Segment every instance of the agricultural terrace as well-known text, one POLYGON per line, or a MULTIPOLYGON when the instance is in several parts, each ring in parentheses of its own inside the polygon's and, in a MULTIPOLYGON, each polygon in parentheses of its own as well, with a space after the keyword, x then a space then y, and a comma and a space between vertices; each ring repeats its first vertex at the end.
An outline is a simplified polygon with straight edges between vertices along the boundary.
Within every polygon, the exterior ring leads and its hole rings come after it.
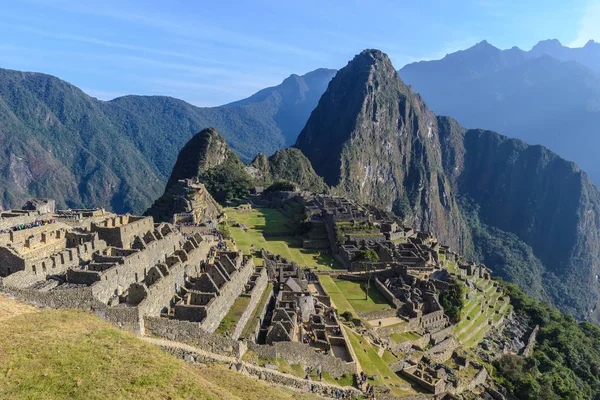
POLYGON ((416 394, 415 390, 410 383, 390 369, 389 364, 393 355, 390 353, 381 352, 378 347, 371 344, 366 338, 361 336, 349 328, 344 328, 361 369, 369 376, 368 382, 372 384, 384 384, 388 385, 396 396, 402 397, 416 394), (374 375, 379 376, 377 381, 370 379, 374 375), (381 357, 378 353, 382 353, 381 357))
POLYGON ((461 344, 467 347, 473 347, 479 344, 483 339, 491 327, 497 325, 500 321, 502 317, 509 313, 511 306, 505 301, 500 300, 502 293, 497 291, 493 281, 478 279, 475 283, 476 288, 469 291, 462 311, 461 320, 456 326, 454 330, 455 335, 461 344))
POLYGON ((260 256, 260 249, 264 248, 271 252, 282 256, 299 265, 324 270, 338 269, 343 267, 329 254, 329 250, 302 249, 302 238, 293 234, 295 230, 294 222, 279 210, 266 208, 253 209, 249 211, 240 211, 234 208, 226 208, 226 212, 228 216, 231 234, 239 248, 246 254, 252 254, 256 265, 262 265, 262 260, 260 256), (246 226, 247 230, 232 226, 232 221, 246 226), (253 247, 254 252, 250 251, 253 247))

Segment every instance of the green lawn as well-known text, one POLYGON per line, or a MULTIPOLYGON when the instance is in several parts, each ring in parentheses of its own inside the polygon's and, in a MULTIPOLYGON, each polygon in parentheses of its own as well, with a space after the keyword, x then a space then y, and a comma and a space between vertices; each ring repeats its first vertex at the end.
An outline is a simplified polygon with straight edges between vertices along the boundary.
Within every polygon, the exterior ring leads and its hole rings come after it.
POLYGON ((232 334, 236 327, 237 323, 243 314, 246 310, 250 301, 250 297, 246 296, 239 296, 234 303, 225 317, 224 317, 216 331, 217 333, 222 334, 229 331, 229 334, 232 334))
POLYGON ((302 238, 287 235, 279 236, 264 237, 262 233, 285 233, 291 230, 288 224, 289 220, 283 213, 275 209, 261 208, 246 212, 240 212, 234 209, 225 209, 229 219, 248 226, 247 231, 234 227, 230 228, 232 235, 240 249, 246 254, 250 254, 250 247, 254 246, 254 257, 256 265, 263 265, 260 256, 260 249, 264 248, 271 252, 282 256, 303 266, 311 267, 321 270, 339 269, 343 267, 329 254, 329 250, 302 249, 302 238))
POLYGON ((355 282, 338 279, 334 279, 333 281, 343 294, 348 301, 357 312, 366 312, 379 311, 391 308, 391 304, 387 300, 374 285, 373 280, 371 282, 367 297, 365 296, 366 292, 366 283, 355 282))
POLYGON ((382 357, 383 359, 387 364, 391 364, 397 362, 398 360, 390 351, 386 350, 385 350, 382 357))
POLYGON ((340 315, 347 311, 351 312, 356 315, 356 312, 353 307, 348 301, 344 295, 331 277, 327 275, 319 275, 319 279, 321 284, 327 293, 331 298, 340 315))
MULTIPOLYGON (((292 375, 301 378, 305 378, 306 372, 301 364, 289 364, 284 358, 273 358, 267 359, 259 358, 257 363, 261 366, 265 366, 267 364, 271 364, 277 366, 278 371, 292 375)), ((323 371, 322 375, 323 381, 332 384, 342 386, 354 386, 354 379, 353 375, 343 375, 338 379, 333 378, 329 373, 323 371)), ((310 379, 314 381, 318 381, 319 377, 315 368, 313 368, 309 375, 310 379)))
POLYGON ((369 295, 366 299, 365 290, 359 282, 355 282, 332 278, 326 275, 320 275, 319 278, 322 285, 333 301, 340 314, 349 311, 355 314, 358 312, 368 312, 385 310, 392 307, 385 297, 376 289, 372 282, 369 291, 369 295))
POLYGON ((397 396, 405 396, 415 394, 415 390, 411 387, 411 383, 405 380, 401 377, 395 374, 389 367, 387 362, 378 355, 376 351, 367 340, 357 335, 349 329, 345 329, 352 347, 363 371, 369 375, 369 381, 371 384, 376 383, 390 384, 392 383, 398 386, 390 386, 393 392, 397 396), (372 375, 378 375, 379 379, 378 381, 371 380, 372 375), (389 376, 391 379, 384 379, 385 376, 389 376))
POLYGON ((397 343, 402 343, 411 340, 415 340, 422 336, 415 332, 403 332, 401 333, 394 333, 389 335, 389 337, 397 343))

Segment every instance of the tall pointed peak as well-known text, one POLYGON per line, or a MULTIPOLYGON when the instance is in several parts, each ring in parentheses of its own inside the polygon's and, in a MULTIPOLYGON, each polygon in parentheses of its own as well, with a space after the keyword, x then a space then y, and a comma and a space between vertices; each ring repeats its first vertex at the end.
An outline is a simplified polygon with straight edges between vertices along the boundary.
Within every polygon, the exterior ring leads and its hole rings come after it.
POLYGON ((346 166, 357 165, 348 153, 357 154, 363 150, 358 147, 389 141, 396 141, 402 134, 411 135, 416 134, 421 123, 421 117, 426 109, 422 103, 401 80, 388 56, 379 50, 367 49, 358 54, 343 68, 336 75, 323 95, 297 140, 296 145, 310 160, 316 172, 323 177, 327 185, 334 186, 350 180, 346 166), (410 126, 404 126, 408 119, 412 120, 410 126))
POLYGON ((167 190, 181 179, 193 179, 205 171, 219 165, 232 157, 239 160, 227 144, 224 138, 213 128, 206 128, 195 135, 184 145, 179 154, 167 185, 167 190))

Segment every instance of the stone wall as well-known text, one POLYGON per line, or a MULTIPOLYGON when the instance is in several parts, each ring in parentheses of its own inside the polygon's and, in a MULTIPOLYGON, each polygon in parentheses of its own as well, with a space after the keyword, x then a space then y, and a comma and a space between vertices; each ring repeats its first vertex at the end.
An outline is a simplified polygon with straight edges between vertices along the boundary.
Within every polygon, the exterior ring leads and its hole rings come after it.
POLYGON ((202 328, 200 324, 194 322, 174 320, 160 317, 144 317, 144 328, 145 334, 187 344, 206 351, 226 356, 239 358, 247 351, 247 346, 245 342, 235 340, 216 334, 208 332, 202 328))
MULTIPOLYGON (((179 249, 183 240, 183 236, 178 233, 171 233, 159 240, 155 240, 147 244, 143 251, 138 251, 124 258, 122 263, 117 263, 112 267, 100 273, 100 280, 92 285, 94 295, 102 302, 107 303, 112 297, 121 293, 130 286, 131 283, 142 281, 151 267, 157 264, 165 261, 167 256, 179 249)), ((89 274, 94 271, 88 271, 89 274)))
MULTIPOLYGON (((289 387, 298 390, 310 392, 319 395, 330 398, 334 396, 337 390, 342 390, 356 398, 361 395, 360 391, 352 387, 342 387, 319 381, 313 381, 304 379, 277 371, 243 362, 238 361, 233 366, 237 372, 253 376, 268 383, 276 385, 289 387)), ((193 350, 193 349, 164 344, 160 346, 164 351, 174 356, 183 360, 192 365, 200 363, 225 362, 231 361, 193 350)))
POLYGON ((394 304, 395 307, 399 307, 401 304, 400 300, 395 297, 387 287, 376 277, 375 280, 375 286, 379 291, 390 303, 394 304))
POLYGON ((454 325, 451 325, 447 327, 431 334, 431 341, 434 346, 444 340, 453 333, 454 325))
POLYGON ((442 363, 446 361, 451 358, 454 351, 458 346, 457 340, 452 337, 450 337, 428 349, 425 354, 434 362, 438 363, 442 363))
POLYGON ((485 383, 486 380, 488 376, 487 370, 483 367, 469 383, 466 388, 469 390, 473 390, 476 387, 484 383, 485 383))
POLYGON ((27 225, 32 223, 37 220, 48 219, 52 217, 48 214, 41 215, 36 212, 29 213, 20 215, 11 213, 10 211, 6 211, 1 214, 9 215, 13 215, 15 216, 6 217, 4 216, 0 217, 0 229, 6 230, 19 225, 27 225))
POLYGON ((422 336, 416 339, 403 342, 398 344, 393 344, 390 349, 395 352, 406 352, 414 346, 418 348, 423 349, 426 345, 430 343, 431 336, 428 332, 422 336))
POLYGON ((209 253, 212 242, 205 241, 201 241, 198 247, 192 249, 184 255, 188 258, 183 262, 177 262, 169 268, 165 263, 164 268, 168 273, 146 288, 146 297, 137 305, 140 310, 140 315, 159 316, 163 309, 169 307, 170 302, 174 295, 185 283, 186 275, 200 273, 199 269, 201 261, 205 260, 209 253))
POLYGON ((253 314, 262 296, 264 291, 268 284, 268 277, 266 272, 266 268, 261 268, 259 277, 256 279, 255 284, 250 294, 250 301, 246 309, 238 321, 232 336, 233 339, 238 339, 242 333, 246 325, 253 314))
POLYGON ((218 327, 221 321, 226 315, 237 298, 244 291, 245 285, 254 271, 254 265, 251 259, 242 267, 233 274, 230 280, 221 288, 217 297, 211 302, 207 308, 207 315, 201 324, 203 329, 209 332, 214 332, 218 327))
POLYGON ((367 312, 357 312, 358 315, 362 318, 368 320, 374 320, 394 317, 397 316, 397 311, 395 308, 391 308, 386 310, 367 312))
POLYGON ((290 364, 300 364, 306 367, 321 368, 322 371, 327 372, 334 377, 339 377, 345 374, 355 374, 357 371, 356 363, 352 362, 346 362, 336 357, 332 354, 325 355, 322 353, 317 353, 314 349, 307 345, 295 342, 276 342, 271 345, 261 345, 253 343, 248 343, 248 348, 254 351, 261 358, 283 358, 290 364))
POLYGON ((4 277, 9 276, 14 273, 18 271, 23 271, 25 268, 25 260, 19 255, 11 248, 3 246, 0 246, 0 277, 4 277))
POLYGON ((522 355, 526 357, 531 355, 534 346, 536 342, 536 338, 540 328, 539 325, 536 325, 529 337, 527 343, 522 352, 522 355))
POLYGON ((274 291, 272 288, 268 299, 264 304, 262 310, 258 310, 259 314, 257 315, 258 319, 254 331, 248 334, 243 338, 253 342, 257 342, 260 333, 261 327, 265 320, 270 304, 275 301, 274 291))
POLYGON ((17 298, 28 302, 53 308, 63 308, 86 309, 92 310, 101 309, 105 309, 105 305, 99 302, 93 297, 91 288, 87 287, 79 288, 75 289, 61 290, 41 291, 33 289, 26 289, 16 288, 4 285, 3 291, 17 298))
POLYGON ((98 233, 100 238, 106 241, 108 245, 116 247, 129 249, 134 238, 154 229, 154 222, 152 217, 139 217, 127 215, 122 215, 109 218, 101 222, 91 224, 91 230, 98 233))

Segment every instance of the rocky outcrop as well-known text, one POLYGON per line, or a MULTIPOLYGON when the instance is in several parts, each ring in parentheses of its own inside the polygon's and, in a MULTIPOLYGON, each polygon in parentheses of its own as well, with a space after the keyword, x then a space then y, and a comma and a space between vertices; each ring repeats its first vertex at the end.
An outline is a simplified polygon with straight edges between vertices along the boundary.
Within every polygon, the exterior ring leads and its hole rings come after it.
POLYGON ((227 144, 222 136, 213 128, 206 128, 191 138, 180 151, 177 159, 166 187, 167 190, 181 179, 187 179, 198 176, 205 172, 222 164, 228 160, 234 158, 239 160, 227 144))
POLYGON ((168 188, 162 196, 156 200, 150 208, 146 211, 145 215, 152 216, 155 222, 164 222, 175 223, 175 217, 178 216, 185 222, 200 223, 215 220, 221 212, 221 208, 202 184, 194 183, 189 179, 180 181, 168 188))
POLYGON ((286 148, 278 151, 268 158, 262 153, 258 154, 252 162, 247 168, 247 171, 257 180, 267 185, 279 181, 284 181, 296 183, 300 188, 318 193, 326 192, 328 188, 321 177, 317 175, 308 159, 299 149, 293 148, 286 148))

